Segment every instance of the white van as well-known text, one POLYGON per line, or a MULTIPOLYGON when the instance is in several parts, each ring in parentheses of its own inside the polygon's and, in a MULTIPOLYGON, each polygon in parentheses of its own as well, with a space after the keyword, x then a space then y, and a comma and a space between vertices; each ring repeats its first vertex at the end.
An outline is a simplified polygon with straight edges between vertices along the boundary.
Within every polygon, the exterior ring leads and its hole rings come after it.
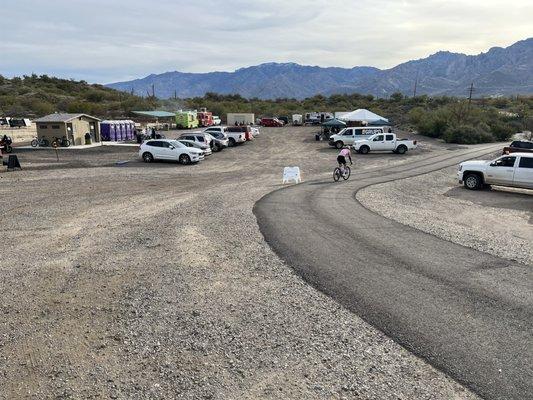
POLYGON ((335 147, 340 150, 344 145, 352 146, 358 140, 363 140, 368 138, 373 135, 378 134, 392 133, 392 128, 388 126, 373 126, 371 127, 350 127, 342 129, 338 134, 332 135, 329 139, 329 145, 335 147))

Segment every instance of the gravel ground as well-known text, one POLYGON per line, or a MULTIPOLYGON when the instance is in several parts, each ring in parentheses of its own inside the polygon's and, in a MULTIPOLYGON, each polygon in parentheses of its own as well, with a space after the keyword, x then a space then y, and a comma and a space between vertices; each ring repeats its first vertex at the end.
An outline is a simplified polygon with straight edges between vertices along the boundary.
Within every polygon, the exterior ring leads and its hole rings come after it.
POLYGON ((364 189, 357 194, 357 199, 370 209, 393 220, 416 228, 444 239, 507 259, 533 265, 533 190, 509 188, 493 186, 491 190, 477 191, 470 191, 459 185, 456 179, 456 167, 421 176, 369 187, 364 189))
MULTIPOLYGON (((473 399, 475 395, 405 350, 387 337, 304 282, 274 254, 260 233, 251 207, 265 194, 280 187, 282 166, 300 165, 305 179, 330 176, 336 152, 312 140, 312 129, 266 129, 256 141, 213 155, 199 165, 186 167, 170 163, 141 164, 133 150, 104 148, 62 152, 58 164, 52 150, 18 152, 24 171, 0 174, 1 211, 4 246, 0 268, 0 399, 87 399, 91 398, 152 399, 358 398, 365 399, 473 399), (132 159, 122 167, 113 166, 116 161, 132 159)), ((400 163, 445 149, 431 143, 405 157, 386 155, 369 157, 355 163, 359 169, 400 163)))

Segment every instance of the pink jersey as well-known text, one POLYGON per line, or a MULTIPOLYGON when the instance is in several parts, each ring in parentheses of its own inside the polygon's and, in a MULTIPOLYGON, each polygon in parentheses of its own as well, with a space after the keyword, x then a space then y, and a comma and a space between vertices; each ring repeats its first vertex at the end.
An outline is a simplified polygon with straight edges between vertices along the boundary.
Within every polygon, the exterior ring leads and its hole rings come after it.
POLYGON ((350 154, 350 150, 348 149, 343 148, 340 152, 339 155, 340 156, 348 157, 350 154))

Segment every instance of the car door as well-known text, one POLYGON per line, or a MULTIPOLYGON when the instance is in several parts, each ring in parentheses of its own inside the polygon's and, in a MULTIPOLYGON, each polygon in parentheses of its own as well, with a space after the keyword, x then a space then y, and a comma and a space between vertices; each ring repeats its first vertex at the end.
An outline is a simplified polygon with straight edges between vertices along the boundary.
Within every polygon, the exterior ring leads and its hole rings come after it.
POLYGON ((512 185, 514 177, 514 166, 516 162, 517 156, 504 156, 497 159, 490 164, 487 168, 485 182, 491 184, 512 185))
POLYGON ((381 134, 380 135, 376 135, 372 137, 371 148, 372 151, 384 151, 385 149, 385 135, 381 134))
POLYGON ((514 177, 514 186, 516 186, 533 189, 533 154, 530 156, 520 156, 517 167, 515 168, 514 177))
POLYGON ((171 143, 164 141, 159 142, 161 143, 160 151, 162 155, 161 159, 162 158, 169 160, 177 159, 177 152, 173 149, 175 149, 175 145, 172 145, 171 143))
POLYGON ((162 143, 161 141, 153 140, 146 142, 147 151, 148 151, 152 154, 155 159, 165 159, 165 154, 163 150, 162 143))
POLYGON ((386 134, 385 137, 385 143, 384 150, 388 151, 392 151, 394 150, 396 145, 396 141, 394 139, 394 135, 392 134, 386 134))
POLYGON ((342 135, 342 140, 345 145, 353 145, 354 141, 354 132, 353 128, 346 128, 342 135))
POLYGON ((354 141, 367 140, 369 136, 365 136, 362 128, 354 128, 353 131, 353 135, 354 141))

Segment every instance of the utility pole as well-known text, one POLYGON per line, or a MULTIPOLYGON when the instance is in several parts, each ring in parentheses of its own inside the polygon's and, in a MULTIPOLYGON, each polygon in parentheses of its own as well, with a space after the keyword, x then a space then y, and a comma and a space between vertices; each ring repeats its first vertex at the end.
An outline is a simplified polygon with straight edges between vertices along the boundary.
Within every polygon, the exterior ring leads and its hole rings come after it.
POLYGON ((418 78, 419 75, 418 72, 417 73, 414 86, 413 97, 416 97, 417 90, 418 78))
POLYGON ((152 97, 156 98, 155 97, 155 84, 152 84, 152 97))
POLYGON ((175 90, 174 93, 174 100, 177 100, 177 90, 175 90))
POLYGON ((470 107, 472 99, 473 89, 474 91, 473 83, 473 81, 470 86, 469 92, 468 105, 470 107))

